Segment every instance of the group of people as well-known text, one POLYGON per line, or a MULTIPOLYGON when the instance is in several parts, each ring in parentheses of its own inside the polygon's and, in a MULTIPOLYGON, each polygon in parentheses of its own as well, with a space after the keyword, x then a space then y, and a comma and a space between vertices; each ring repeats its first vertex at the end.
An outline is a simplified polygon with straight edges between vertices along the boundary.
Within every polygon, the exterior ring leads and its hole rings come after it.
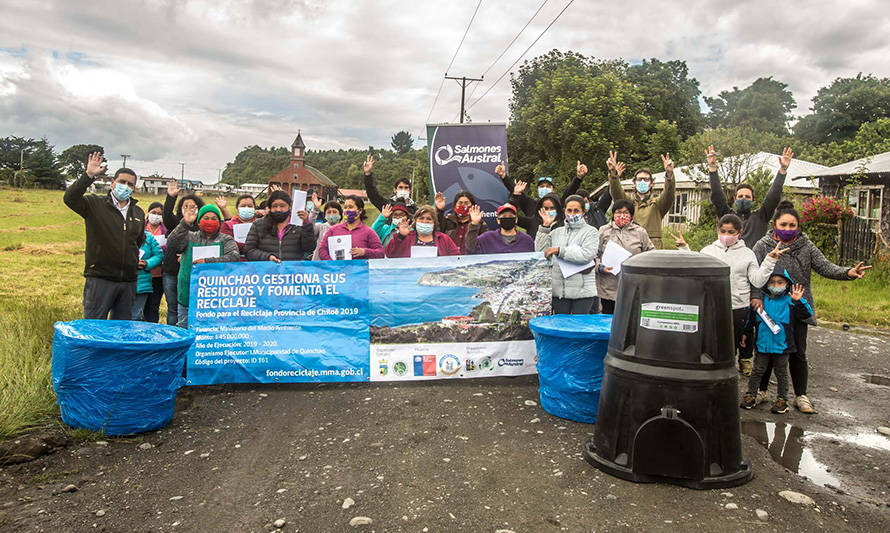
MULTIPOLYGON (((612 151, 607 162, 609 188, 598 197, 580 188, 589 169, 579 161, 569 185, 561 195, 554 193, 554 179, 544 176, 536 178, 537 199, 527 194, 528 182, 511 180, 502 162, 494 169, 509 193, 509 201, 496 209, 497 229, 488 230, 479 203, 470 191, 459 191, 452 200, 452 209, 446 212, 447 198, 441 193, 435 194, 434 205, 416 205, 411 198, 411 181, 398 179, 388 199, 378 191, 373 175, 374 158, 369 155, 363 167, 368 198, 380 213, 369 227, 363 199, 357 196, 324 202, 314 194, 310 204, 295 211, 292 196, 280 189, 272 190, 260 206, 250 194, 238 197, 233 215, 224 199, 205 204, 199 195, 181 194, 174 180, 170 182, 165 203, 153 202, 145 213, 131 195, 136 186, 136 173, 126 168, 116 170, 109 195, 87 195, 86 190, 106 170, 101 152, 89 155, 85 174, 65 191, 65 203, 86 220, 84 318, 159 321, 160 300, 167 299, 167 324, 187 327, 191 270, 194 264, 215 262, 321 260, 337 258, 398 258, 433 255, 493 254, 539 251, 551 262, 553 314, 614 313, 620 279, 602 259, 610 242, 633 255, 663 247, 662 222, 674 203, 674 165, 669 153, 662 156, 665 176, 662 192, 654 194, 652 172, 646 167, 634 172, 632 194, 625 193, 620 180, 626 167, 612 151), (344 240, 349 235, 349 250, 335 250, 331 243, 344 240), (244 224, 250 224, 241 243, 234 236, 243 234, 244 224)), ((750 408, 770 400, 767 391, 771 371, 775 371, 779 386, 773 412, 788 412, 788 368, 795 393, 793 405, 806 414, 816 412, 807 396, 807 327, 816 323, 810 283, 811 271, 834 280, 860 279, 870 266, 841 267, 830 262, 800 230, 800 218, 792 203, 781 199, 786 173, 794 154, 787 148, 779 159, 779 171, 757 210, 753 186, 738 184, 730 207, 719 178, 716 153, 712 145, 706 154, 713 203, 718 218, 715 241, 700 251, 729 264, 735 341, 740 371, 751 379, 741 407, 750 408)), ((681 233, 674 237, 678 248, 689 251, 681 233)))

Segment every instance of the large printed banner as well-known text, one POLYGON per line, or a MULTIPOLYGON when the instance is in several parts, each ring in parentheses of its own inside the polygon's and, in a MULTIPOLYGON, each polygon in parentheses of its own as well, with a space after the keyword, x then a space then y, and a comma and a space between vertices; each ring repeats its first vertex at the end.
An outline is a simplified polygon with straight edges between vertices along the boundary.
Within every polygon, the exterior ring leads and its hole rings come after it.
POLYGON ((475 196, 483 211, 485 219, 491 229, 496 229, 496 208, 507 202, 509 194, 502 181, 493 171, 502 160, 507 165, 506 125, 502 123, 486 123, 484 124, 433 124, 427 125, 432 193, 442 192, 446 198, 446 211, 452 209, 454 196, 461 190, 468 190, 475 196))
POLYGON ((259 262, 197 265, 193 271, 188 324, 197 332, 197 341, 187 356, 187 384, 418 380, 530 374, 536 372, 535 344, 528 326, 529 319, 550 312, 550 267, 539 253, 354 261, 298 262, 259 262))

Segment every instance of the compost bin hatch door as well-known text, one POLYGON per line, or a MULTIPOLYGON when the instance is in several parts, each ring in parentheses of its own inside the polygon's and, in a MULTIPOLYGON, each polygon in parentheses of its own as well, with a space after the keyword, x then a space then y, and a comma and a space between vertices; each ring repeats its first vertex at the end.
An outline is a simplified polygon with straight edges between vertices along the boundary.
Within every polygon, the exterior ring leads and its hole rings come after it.
POLYGON ((697 431, 688 423, 679 417, 679 412, 671 408, 662 408, 662 414, 646 421, 638 430, 634 438, 633 455, 633 469, 635 473, 677 478, 700 480, 705 476, 703 443, 697 431))

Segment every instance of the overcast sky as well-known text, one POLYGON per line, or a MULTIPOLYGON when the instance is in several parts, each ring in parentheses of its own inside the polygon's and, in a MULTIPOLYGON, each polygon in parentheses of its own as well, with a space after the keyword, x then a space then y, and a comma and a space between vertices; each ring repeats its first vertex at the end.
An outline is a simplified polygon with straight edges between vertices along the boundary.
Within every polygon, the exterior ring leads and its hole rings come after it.
MULTIPOLYGON (((424 125, 441 80, 478 0, 444 2, 284 0, 235 1, 127 0, 0 0, 0 136, 46 137, 60 150, 78 142, 104 145, 113 168, 121 163, 118 154, 134 154, 129 164, 141 174, 179 175, 179 161, 187 162, 186 176, 216 182, 216 173, 246 145, 289 145, 300 128, 309 149, 388 146, 392 133, 404 129, 423 137, 424 125)), ((890 10, 882 0, 784 2, 724 0, 697 1, 577 0, 526 55, 527 59, 556 48, 603 58, 685 60, 705 95, 750 83, 759 76, 772 75, 789 85, 798 103, 797 115, 805 114, 816 91, 836 77, 867 73, 890 76, 890 10)), ((527 21, 543 0, 484 0, 449 75, 480 76, 527 21)), ((568 0, 550 0, 514 45, 490 71, 470 102, 479 97, 550 23, 568 0)), ((508 75, 469 111, 474 121, 505 121, 508 117, 509 79, 508 75)), ((455 82, 446 82, 430 120, 436 123, 457 120, 460 90, 455 82)))

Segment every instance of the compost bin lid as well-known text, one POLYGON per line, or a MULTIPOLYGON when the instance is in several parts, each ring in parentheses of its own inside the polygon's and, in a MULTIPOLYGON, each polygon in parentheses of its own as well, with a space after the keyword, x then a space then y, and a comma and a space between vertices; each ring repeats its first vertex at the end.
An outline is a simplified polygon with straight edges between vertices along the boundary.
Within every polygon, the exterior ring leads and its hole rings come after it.
POLYGON ((556 337, 565 338, 600 340, 609 339, 611 329, 612 315, 594 314, 592 315, 552 315, 533 318, 529 323, 529 327, 533 332, 556 337))
POLYGON ((68 322, 56 322, 54 326, 56 332, 70 339, 80 341, 84 344, 108 348, 116 345, 122 348, 129 347, 167 347, 172 348, 190 345, 195 339, 195 332, 178 327, 138 321, 83 319, 68 322))
POLYGON ((702 253, 671 250, 655 250, 638 254, 629 258, 622 263, 622 271, 626 270, 634 272, 656 271, 663 274, 686 274, 729 275, 729 267, 726 263, 714 257, 702 253))

